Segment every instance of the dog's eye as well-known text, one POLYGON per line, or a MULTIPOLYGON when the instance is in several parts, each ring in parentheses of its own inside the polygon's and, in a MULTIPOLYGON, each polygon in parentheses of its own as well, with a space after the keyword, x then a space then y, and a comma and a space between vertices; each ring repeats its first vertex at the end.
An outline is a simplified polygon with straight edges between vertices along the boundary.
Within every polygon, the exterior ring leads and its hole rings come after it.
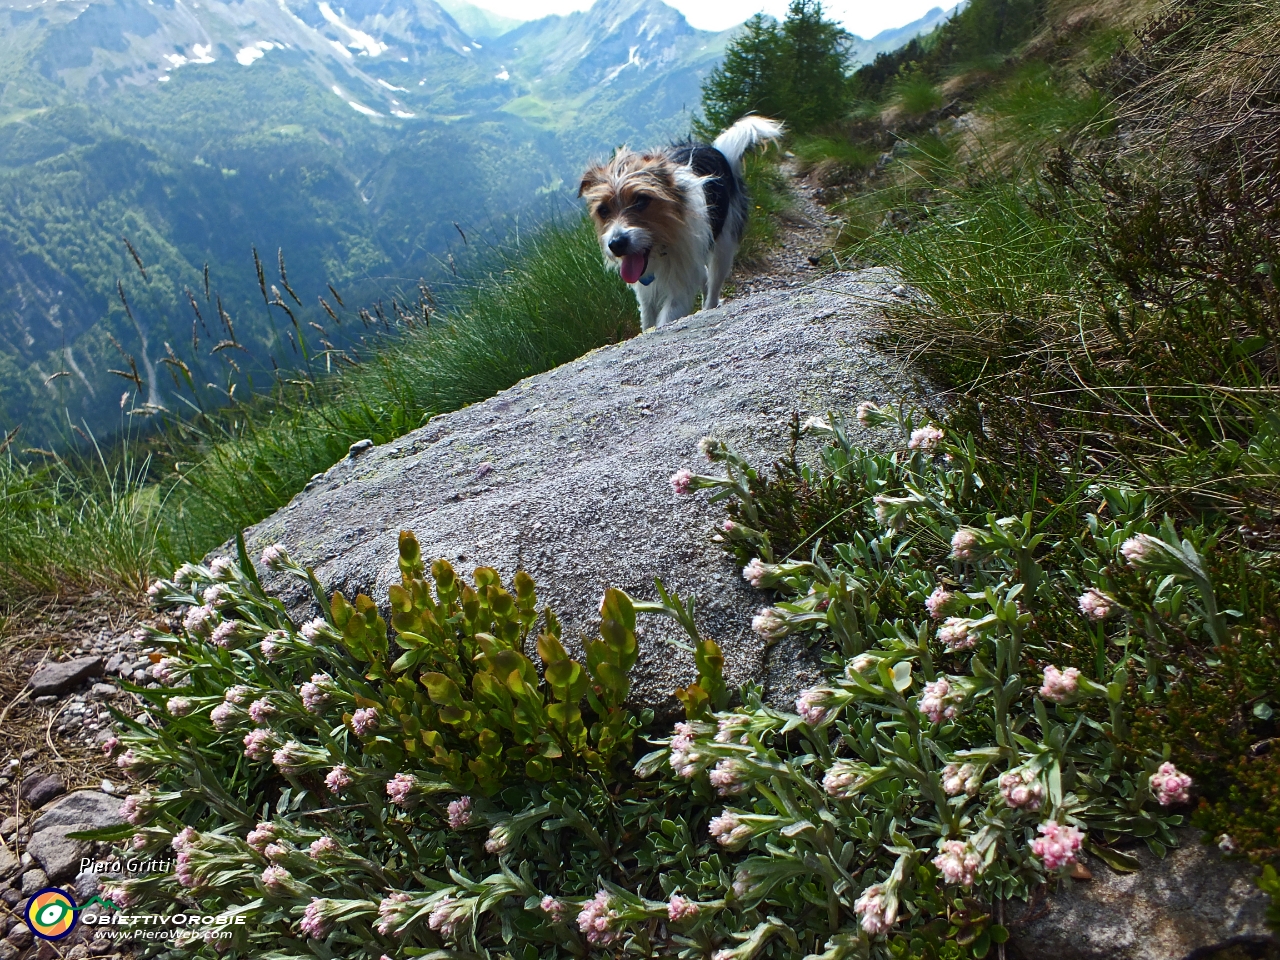
POLYGON ((607 204, 600 204, 597 208, 597 215, 602 219, 608 219, 611 211, 607 204))
POLYGON ((632 206, 637 211, 643 211, 648 205, 651 198, 645 194, 641 194, 636 196, 632 206))

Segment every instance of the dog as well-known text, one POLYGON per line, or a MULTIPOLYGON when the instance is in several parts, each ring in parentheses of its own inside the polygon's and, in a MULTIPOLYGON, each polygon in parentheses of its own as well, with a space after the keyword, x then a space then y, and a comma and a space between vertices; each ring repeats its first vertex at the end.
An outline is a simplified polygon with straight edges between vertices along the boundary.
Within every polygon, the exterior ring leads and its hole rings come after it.
POLYGON ((687 143, 641 154, 621 146, 609 162, 589 167, 582 179, 578 193, 586 202, 602 247, 606 269, 616 269, 638 298, 642 332, 663 326, 692 312, 697 293, 704 293, 704 310, 716 307, 743 236, 748 214, 748 200, 744 181, 743 156, 755 144, 779 139, 785 130, 780 122, 749 114, 721 133, 711 145, 687 143))

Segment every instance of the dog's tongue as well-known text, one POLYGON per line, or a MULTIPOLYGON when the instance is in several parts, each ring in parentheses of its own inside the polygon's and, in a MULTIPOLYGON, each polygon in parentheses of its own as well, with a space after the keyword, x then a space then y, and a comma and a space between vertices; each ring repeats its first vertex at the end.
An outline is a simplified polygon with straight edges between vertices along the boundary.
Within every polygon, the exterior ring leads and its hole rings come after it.
POLYGON ((646 257, 642 254, 627 254, 622 258, 620 270, 622 278, 628 284, 636 283, 641 279, 644 270, 646 257))

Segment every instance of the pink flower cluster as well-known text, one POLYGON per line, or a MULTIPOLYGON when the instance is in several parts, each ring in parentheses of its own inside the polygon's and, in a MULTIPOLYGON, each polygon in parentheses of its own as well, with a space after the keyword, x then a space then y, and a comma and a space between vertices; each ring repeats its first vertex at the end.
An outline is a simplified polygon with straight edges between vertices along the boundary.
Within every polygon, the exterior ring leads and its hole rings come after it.
POLYGON ((345 764, 338 764, 326 775, 325 782, 326 786, 331 793, 340 794, 355 781, 348 768, 345 764))
POLYGON ((930 423, 913 431, 910 436, 908 444, 909 449, 918 449, 925 453, 934 453, 945 437, 945 431, 930 423))
POLYGON ((308 850, 308 854, 312 860, 318 860, 337 855, 341 849, 337 842, 332 838, 327 836, 323 836, 310 843, 308 850))
POLYGON ((1058 703, 1063 703, 1072 698, 1077 692, 1080 672, 1077 668, 1069 667, 1061 671, 1055 666, 1049 665, 1044 668, 1043 683, 1039 690, 1040 697, 1058 703))
POLYGON ((749 840, 753 834, 752 827, 742 822, 734 811, 725 809, 720 815, 712 819, 709 824, 709 833, 718 843, 730 849, 735 849, 749 840))
POLYGON ((1189 801, 1189 790, 1193 782, 1191 777, 1178 771, 1174 764, 1165 761, 1150 778, 1150 787, 1160 805, 1167 806, 1176 803, 1185 803, 1189 801))
POLYGON ((951 556, 956 559, 963 560, 973 559, 974 552, 980 545, 980 540, 977 534, 972 530, 961 528, 953 536, 951 540, 951 556))
POLYGON ((762 589, 765 579, 774 568, 766 564, 760 558, 754 558, 742 569, 742 577, 755 588, 762 589))
POLYGON ((299 925, 301 932, 314 939, 321 939, 325 937, 331 928, 331 923, 324 913, 326 901, 314 897, 304 911, 304 915, 299 925))
POLYGON ((540 909, 550 917, 553 922, 557 923, 562 921, 567 909, 564 903, 546 894, 542 899, 540 903, 540 909))
POLYGON ((769 607, 759 609, 757 613, 752 619, 751 626, 752 631, 766 640, 775 640, 786 636, 789 631, 789 625, 776 608, 769 607))
POLYGON ((111 756, 120 745, 120 740, 114 736, 110 736, 101 745, 102 752, 107 756, 111 756))
POLYGON ((302 772, 310 758, 304 745, 296 741, 289 741, 273 752, 272 762, 281 773, 287 776, 295 775, 302 772))
POLYGON ((210 639, 213 644, 224 649, 232 649, 242 635, 242 623, 232 620, 225 620, 214 629, 210 639))
POLYGON ((1160 541, 1146 534, 1139 534, 1126 540, 1121 546, 1120 551, 1130 566, 1137 567, 1155 560, 1161 551, 1160 541))
POLYGON ((875 936, 889 932, 896 922, 897 904, 896 898, 890 897, 884 884, 875 884, 865 889, 854 905, 854 911, 858 916, 861 927, 868 935, 875 936))
POLYGON ((191 848, 195 845, 199 838, 199 835, 191 826, 186 826, 174 836, 171 841, 171 845, 175 852, 178 853, 191 848))
POLYGON ((975 646, 978 638, 977 631, 972 629, 973 620, 959 617, 948 617, 938 630, 937 636, 939 641, 951 652, 958 652, 971 649, 975 646))
POLYGON ((871 401, 863 401, 857 406, 855 415, 858 422, 864 426, 870 426, 873 414, 878 413, 879 409, 878 405, 871 401))
POLYGON ((942 781, 943 789, 947 796, 957 796, 963 793, 971 797, 977 794, 981 786, 979 771, 972 763, 956 764, 952 763, 946 765, 942 772, 942 781))
POLYGON ((1085 591, 1079 598, 1078 603, 1081 613, 1092 621, 1101 621, 1107 618, 1111 614, 1114 601, 1106 595, 1092 588, 1085 591))
POLYGON ((223 733, 228 732, 236 726, 237 721, 243 714, 232 704, 224 701, 214 707, 210 714, 210 720, 216 731, 223 733))
POLYGON ((189 608, 185 616, 183 626, 188 635, 201 637, 206 636, 217 614, 212 606, 206 604, 189 608))
POLYGON ((742 714, 733 714, 721 717, 717 720, 717 731, 714 737, 716 742, 725 743, 737 742, 745 744, 747 740, 747 731, 751 722, 750 717, 742 714))
POLYGON ((375 925, 377 932, 385 937, 397 932, 402 922, 404 915, 403 904, 409 903, 412 899, 410 895, 400 892, 395 892, 383 899, 378 906, 379 919, 375 925))
POLYGON ((261 556, 262 565, 271 570, 281 570, 290 560, 286 549, 282 544, 276 543, 265 548, 261 556))
POLYGON ((244 705, 249 698, 255 691, 246 685, 236 684, 226 689, 224 693, 224 701, 231 704, 244 705))
POLYGON ((172 684, 177 680, 179 675, 178 671, 182 668, 183 663, 179 658, 164 657, 151 667, 151 673, 157 682, 168 685, 172 684))
POLYGON ((695 744, 693 727, 688 723, 681 722, 675 725, 674 730, 675 734, 670 744, 670 754, 669 761, 672 768, 678 776, 687 779, 692 778, 698 771, 698 765, 702 758, 694 749, 695 744))
POLYGON ((471 823, 473 816, 473 800, 468 796, 464 796, 449 803, 447 809, 447 817, 450 827, 454 830, 462 830, 471 823))
POLYGON ((278 713, 278 708, 266 697, 255 700, 249 707, 249 715, 253 722, 259 725, 265 725, 269 722, 270 718, 278 713))
POLYGON ((210 563, 210 571, 213 577, 219 579, 227 579, 234 571, 234 564, 228 557, 217 557, 210 563))
POLYGON ((273 841, 276 836, 278 828, 271 822, 263 822, 256 826, 246 837, 246 843, 253 849, 260 854, 264 853, 266 847, 273 841))
POLYGON ((830 705, 833 691, 827 688, 816 687, 803 691, 796 701, 796 711, 800 718, 811 726, 820 726, 834 717, 836 710, 830 705))
POLYGON ((350 723, 354 731, 360 737, 366 737, 378 728, 380 719, 376 708, 368 707, 355 710, 350 723))
POLYGON ((945 883, 970 887, 985 867, 982 857, 968 843, 958 840, 948 840, 940 844, 940 853, 932 861, 942 874, 945 883))
POLYGON ((386 784, 386 792, 392 803, 403 808, 409 807, 412 802, 413 793, 417 784, 416 778, 409 774, 399 772, 393 779, 386 784))
POLYGON ((265 890, 269 893, 277 896, 289 894, 288 884, 293 878, 287 869, 281 866, 273 864, 265 868, 261 876, 261 881, 265 890))
POLYGON ((695 919, 700 913, 699 905, 678 894, 673 894, 669 900, 667 909, 668 917, 671 922, 684 922, 695 919))
POLYGON ((322 617, 316 617, 303 624, 299 632, 308 640, 314 642, 329 633, 329 625, 322 617))
POLYGON ((270 759, 279 742, 269 729, 256 729, 244 736, 244 755, 250 759, 258 761, 265 761, 270 759))
POLYGON ((862 779, 862 773, 857 767, 847 761, 836 761, 825 773, 823 781, 823 788, 828 795, 840 799, 850 799, 855 793, 854 789, 862 779))
POLYGON ((742 794, 751 787, 750 771, 746 764, 735 758, 726 758, 719 761, 709 774, 709 780, 720 796, 728 796, 742 794))
POLYGON ((594 897, 583 905, 577 917, 579 928, 585 935, 589 944, 595 947, 606 946, 617 940, 621 932, 616 925, 621 915, 613 908, 611 895, 606 891, 600 889, 594 897))
POLYGON ((1008 806, 1033 811, 1039 810, 1043 801, 1044 789, 1035 774, 1025 768, 1003 774, 999 779, 999 788, 1008 806))
POLYGON ((193 857, 193 848, 188 847, 177 853, 175 860, 175 874, 181 886, 188 888, 194 888, 198 886, 199 882, 192 863, 193 857))
POLYGON ((687 469, 681 469, 670 476, 670 483, 674 492, 678 495, 686 495, 692 492, 693 473, 687 469))
POLYGON ((926 609, 932 619, 942 619, 948 604, 954 599, 954 593, 938 585, 925 602, 926 609))
POLYGON ((954 686, 948 678, 942 677, 937 680, 924 686, 918 704, 919 712, 935 724, 956 717, 959 705, 963 702, 965 695, 963 690, 954 686))
POLYGON ((1043 835, 1032 842, 1032 853, 1041 858, 1047 871, 1056 871, 1069 864, 1076 862, 1078 853, 1085 835, 1074 826, 1059 824, 1053 820, 1039 825, 1038 830, 1043 835))
POLYGON ((148 819, 148 807, 151 799, 150 794, 143 794, 127 796, 120 807, 120 815, 128 823, 135 826, 144 824, 148 819))
POLYGON ((304 707, 309 713, 318 714, 331 697, 327 689, 332 680, 326 673, 317 673, 312 675, 310 681, 301 685, 299 692, 304 707))

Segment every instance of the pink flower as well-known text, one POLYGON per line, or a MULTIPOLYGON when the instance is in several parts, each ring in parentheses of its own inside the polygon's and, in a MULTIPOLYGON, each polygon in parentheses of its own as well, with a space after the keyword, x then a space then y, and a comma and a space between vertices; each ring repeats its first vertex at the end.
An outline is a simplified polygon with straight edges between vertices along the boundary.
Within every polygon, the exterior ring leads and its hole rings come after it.
POLYGON ((228 557, 217 557, 210 563, 210 571, 213 577, 221 580, 226 579, 234 572, 234 564, 228 557))
POLYGON ((254 701, 249 708, 249 714, 251 719, 256 723, 260 725, 264 725, 268 723, 270 718, 279 712, 276 707, 268 698, 264 697, 254 701))
POLYGON ((352 716, 351 725, 357 736, 363 737, 368 735, 378 728, 380 720, 377 709, 372 707, 357 709, 352 716))
POLYGON ((972 630, 973 620, 957 617, 948 617, 938 630, 937 636, 939 641, 951 652, 958 652, 971 649, 977 644, 977 632, 972 630))
POLYGON ((971 886, 976 878, 983 870, 985 866, 981 857, 968 843, 957 840, 949 840, 940 844, 940 854, 931 861, 940 871, 946 883, 971 886))
POLYGON ((932 424, 928 424, 915 430, 911 433, 908 445, 909 449, 918 449, 925 453, 933 453, 941 443, 945 436, 944 431, 932 424))
POLYGON ((340 794, 355 781, 345 764, 339 764, 333 768, 325 778, 325 785, 331 793, 340 794))
POLYGON ((412 800, 412 795, 417 784, 417 780, 411 775, 399 772, 393 779, 386 784, 386 792, 392 803, 403 808, 410 807, 412 800))
POLYGON ((157 681, 163 684, 172 684, 178 677, 178 671, 183 665, 181 659, 165 657, 151 667, 151 674, 157 681))
POLYGON ((192 850, 187 848, 177 854, 175 861, 175 874, 181 886, 192 888, 199 886, 199 881, 192 863, 192 850))
POLYGON ((265 890, 269 893, 276 896, 289 894, 288 884, 292 880, 292 876, 286 868, 273 864, 265 868, 261 876, 261 881, 265 890))
POLYGON ((224 649, 230 649, 240 639, 242 628, 240 622, 232 620, 225 620, 214 629, 210 639, 213 644, 224 649))
POLYGON ((110 736, 102 743, 101 748, 103 753, 108 756, 113 754, 120 744, 120 740, 114 736, 110 736))
POLYGON ((964 691, 953 687, 949 680, 944 677, 930 683, 925 684, 918 705, 919 712, 935 724, 954 718, 957 714, 958 707, 964 700, 964 691))
POLYGON ((1080 672, 1077 668, 1069 667, 1063 672, 1053 665, 1045 666, 1043 683, 1039 691, 1041 698, 1058 703, 1064 703, 1075 695, 1077 691, 1080 672))
POLYGON ((947 606, 954 597, 954 593, 938 585, 924 603, 931 618, 936 619, 941 619, 947 606))
POLYGON ((742 822, 734 811, 726 809, 720 815, 712 819, 709 824, 709 833, 718 843, 730 849, 735 849, 751 838, 753 832, 750 826, 742 822))
POLYGON ((1150 777, 1150 787, 1160 805, 1167 806, 1176 803, 1185 803, 1189 801, 1189 790, 1193 782, 1191 777, 1178 771, 1174 764, 1166 762, 1159 767, 1157 772, 1150 777))
POLYGON ((402 905, 411 901, 411 896, 401 892, 394 892, 380 902, 378 909, 379 919, 375 926, 377 932, 385 936, 393 934, 400 926, 404 918, 404 910, 402 905))
POLYGON ((752 618, 751 627, 752 631, 766 640, 776 640, 788 634, 790 628, 788 622, 780 616, 777 608, 760 608, 756 615, 752 618))
POLYGON ((749 769, 742 761, 732 758, 726 758, 720 760, 709 775, 710 782, 721 796, 737 795, 745 792, 750 788, 749 769))
POLYGON ((1066 826, 1050 821, 1039 825, 1038 829, 1042 836, 1034 840, 1031 845, 1033 853, 1042 859, 1047 871, 1056 871, 1069 864, 1076 862, 1078 853, 1085 835, 1074 826, 1066 826))
POLYGON ((206 606, 216 607, 231 595, 227 586, 221 583, 216 583, 207 588, 202 595, 202 600, 206 606))
POLYGON ((945 766, 941 774, 944 793, 948 796, 957 796, 962 793, 971 797, 977 794, 981 786, 978 769, 972 764, 968 763, 959 765, 952 763, 945 766))
POLYGON ((320 860, 326 857, 333 856, 340 852, 340 848, 336 841, 330 837, 326 836, 322 836, 314 841, 309 845, 308 852, 311 859, 320 860))
POLYGON ((277 745, 276 739, 271 731, 266 729, 255 729, 244 737, 245 756, 252 760, 263 761, 270 759, 277 745))
POLYGON ((319 713, 330 698, 329 692, 325 688, 332 680, 327 674, 318 673, 311 676, 310 682, 302 684, 299 691, 305 709, 312 714, 319 713))
POLYGON ((127 772, 131 772, 143 764, 132 748, 128 748, 117 760, 118 767, 127 772))
POLYGON ((823 779, 823 787, 828 795, 838 799, 850 799, 856 794, 857 790, 863 779, 863 771, 857 766, 849 761, 837 760, 826 772, 823 779))
POLYGON ((281 631, 273 631, 262 639, 259 645, 259 652, 269 662, 274 662, 282 656, 285 650, 280 642, 288 638, 281 631))
POLYGON ((700 911, 699 905, 676 893, 669 898, 667 911, 669 920, 673 922, 683 922, 694 919, 699 915, 700 911))
POLYGON ((562 921, 566 910, 565 904, 558 900, 546 894, 542 899, 540 903, 540 909, 550 917, 552 921, 557 923, 562 921))
POLYGON ((1039 810, 1043 801, 1044 789, 1035 774, 1028 770, 1024 769, 1006 773, 999 778, 999 788, 1008 806, 1012 808, 1020 808, 1032 811, 1039 810))
POLYGON ((189 715, 194 707, 193 701, 186 697, 179 696, 172 697, 167 701, 166 708, 170 715, 179 718, 189 715))
POLYGON ((762 588, 766 577, 775 569, 771 565, 767 565, 758 558, 754 558, 743 568, 742 577, 758 590, 762 588))
POLYGON ((470 824, 473 816, 472 806, 474 801, 468 796, 464 796, 449 803, 447 809, 448 823, 453 830, 461 830, 470 824))
POLYGON ((265 849, 275 838, 278 829, 272 822, 263 822, 256 826, 246 837, 246 843, 259 854, 263 853, 265 849))
POLYGON ((301 932, 314 939, 323 939, 329 931, 331 924, 324 914, 325 902, 318 898, 313 898, 304 912, 304 916, 299 925, 301 932))
POLYGON ((861 927, 868 935, 875 936, 887 933, 895 925, 897 908, 896 898, 889 897, 884 884, 875 884, 865 889, 854 905, 854 912, 858 914, 861 927))
POLYGON ((722 453, 724 449, 724 443, 716 438, 708 436, 705 436, 699 440, 697 447, 698 451, 709 460, 714 460, 716 456, 722 453))
POLYGON ((192 827, 187 826, 172 838, 171 845, 175 852, 179 853, 194 846, 199 839, 199 835, 192 827))
POLYGON ((224 694, 224 701, 231 704, 243 705, 254 692, 253 689, 245 685, 238 684, 227 688, 224 694))
POLYGON ((303 624, 299 632, 308 640, 314 642, 323 637, 325 637, 331 632, 327 621, 320 617, 316 617, 303 624))
POLYGON ((131 840, 131 845, 134 850, 140 851, 145 849, 149 843, 149 839, 145 833, 140 832, 134 834, 131 840))
POLYGON ((837 711, 832 705, 832 690, 821 687, 804 690, 796 701, 796 711, 803 721, 811 726, 820 726, 834 717, 837 711))
POLYGON ((722 532, 731 533, 739 526, 731 519, 726 519, 721 525, 722 532))
POLYGON ((612 900, 607 891, 601 890, 590 900, 585 903, 578 915, 577 921, 580 929, 586 936, 588 943, 593 946, 606 946, 614 942, 622 932, 614 926, 621 915, 612 907, 612 900))
POLYGON ((698 766, 702 758, 694 749, 695 744, 693 727, 687 723, 676 723, 674 730, 675 734, 670 744, 670 754, 669 761, 672 768, 678 776, 687 779, 692 778, 698 771, 698 766))
POLYGON ((720 717, 717 722, 717 731, 714 736, 715 742, 726 743, 738 742, 746 744, 747 740, 747 731, 750 726, 751 718, 742 714, 732 714, 727 716, 720 717))
POLYGON ((1114 601, 1096 589, 1090 588, 1079 597, 1078 605, 1082 614, 1092 621, 1101 621, 1110 616, 1114 601))
POLYGON ((692 491, 693 473, 687 469, 681 469, 670 476, 670 483, 674 492, 678 495, 686 495, 692 491))
POLYGON ((212 606, 207 604, 189 608, 184 619, 184 629, 191 636, 206 636, 212 623, 217 617, 216 612, 212 606))
POLYGON ((951 541, 952 555, 955 559, 964 560, 972 559, 974 550, 980 545, 980 540, 976 533, 968 529, 962 528, 955 533, 951 541))
POLYGON ((1128 539, 1122 544, 1120 551, 1130 566, 1137 567, 1150 562, 1157 558, 1161 550, 1159 542, 1154 538, 1146 534, 1139 534, 1128 539))
POLYGON ((281 570, 290 560, 286 549, 282 544, 276 543, 265 548, 261 556, 261 563, 270 570, 281 570))
POLYGON ((873 414, 878 413, 879 409, 878 405, 871 401, 863 401, 856 407, 856 418, 861 425, 866 426, 871 426, 873 414))
POLYGON ((215 706, 210 714, 210 719, 214 728, 219 732, 225 733, 231 730, 236 724, 239 712, 232 704, 224 702, 215 706))
POLYGON ((101 895, 122 909, 132 907, 137 900, 125 884, 102 884, 101 889, 101 895))
POLYGON ((439 933, 444 939, 454 939, 458 930, 467 917, 466 904, 450 896, 445 896, 435 907, 429 916, 428 923, 429 928, 439 933))
POLYGON ((148 807, 151 800, 150 794, 131 795, 125 798, 120 809, 120 815, 128 823, 136 826, 144 824, 149 818, 149 812, 148 807))

